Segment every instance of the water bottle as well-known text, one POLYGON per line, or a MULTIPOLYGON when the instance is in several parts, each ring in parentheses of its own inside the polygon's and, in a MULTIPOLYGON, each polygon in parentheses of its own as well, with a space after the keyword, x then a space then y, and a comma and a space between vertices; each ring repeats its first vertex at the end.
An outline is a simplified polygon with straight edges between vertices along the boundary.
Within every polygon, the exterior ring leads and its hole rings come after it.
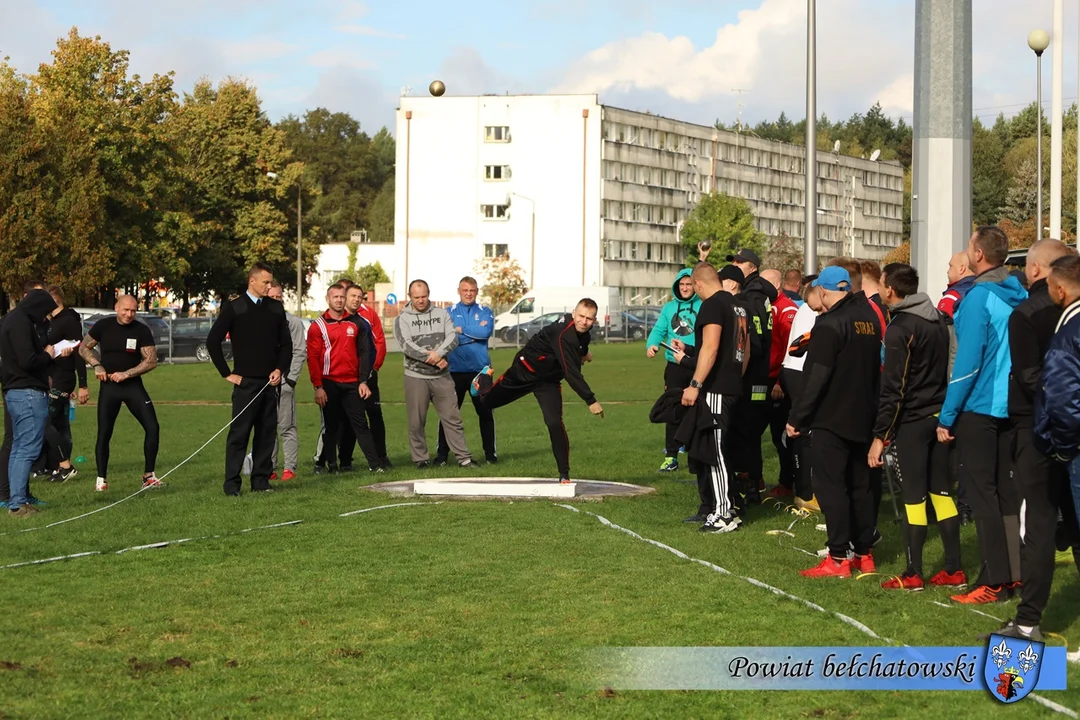
POLYGON ((73 422, 75 419, 75 412, 76 402, 74 398, 69 398, 69 422, 73 422))

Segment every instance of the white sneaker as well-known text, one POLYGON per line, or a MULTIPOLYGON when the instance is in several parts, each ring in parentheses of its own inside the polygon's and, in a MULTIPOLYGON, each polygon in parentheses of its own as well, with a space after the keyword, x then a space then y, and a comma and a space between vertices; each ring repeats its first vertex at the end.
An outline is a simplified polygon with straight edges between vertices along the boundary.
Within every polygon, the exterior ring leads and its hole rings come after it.
POLYGON ((729 516, 724 516, 717 513, 712 513, 708 517, 703 525, 699 529, 700 532, 714 533, 727 533, 736 531, 740 528, 736 518, 729 516))
POLYGON ((97 477, 95 487, 95 492, 103 492, 108 489, 108 485, 105 478, 101 477, 97 477))

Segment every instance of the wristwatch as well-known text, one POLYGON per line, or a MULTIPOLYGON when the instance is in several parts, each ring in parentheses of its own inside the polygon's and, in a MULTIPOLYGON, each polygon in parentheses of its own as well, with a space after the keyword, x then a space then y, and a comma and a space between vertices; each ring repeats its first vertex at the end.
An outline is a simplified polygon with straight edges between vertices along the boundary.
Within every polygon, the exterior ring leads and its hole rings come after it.
POLYGON ((699 389, 699 390, 703 388, 703 384, 693 379, 692 379, 689 384, 690 387, 695 389, 699 389))

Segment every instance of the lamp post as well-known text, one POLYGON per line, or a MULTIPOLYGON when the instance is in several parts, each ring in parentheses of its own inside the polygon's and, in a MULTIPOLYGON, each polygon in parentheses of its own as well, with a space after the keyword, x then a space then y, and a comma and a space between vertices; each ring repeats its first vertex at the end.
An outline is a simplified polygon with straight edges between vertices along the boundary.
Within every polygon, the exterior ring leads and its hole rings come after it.
MULTIPOLYGON (((302 184, 298 178, 296 185, 298 189, 297 222, 297 307, 296 312, 298 318, 302 315, 303 282, 302 261, 302 184)), ((265 175, 274 180, 278 179, 278 174, 269 170, 265 175)))
POLYGON ((531 289, 535 287, 534 281, 535 277, 535 235, 536 205, 535 200, 515 192, 508 193, 508 202, 510 197, 516 197, 530 202, 531 206, 530 256, 529 271, 529 288, 531 289))
MULTIPOLYGON (((845 249, 846 222, 847 218, 846 213, 834 210, 829 210, 819 209, 815 212, 817 216, 831 215, 840 218, 839 236, 840 250, 840 256, 845 256, 845 249)), ((854 242, 852 238, 852 257, 855 256, 854 242)))
POLYGON ((808 275, 817 272, 817 245, 816 222, 817 197, 816 186, 817 174, 816 135, 816 0, 807 0, 806 119, 806 129, 805 146, 806 150, 804 199, 805 205, 805 220, 804 273, 808 275))
POLYGON ((1036 200, 1037 222, 1037 241, 1043 239, 1043 224, 1042 143, 1042 109, 1041 105, 1042 87, 1041 59, 1043 53, 1049 44, 1049 35, 1043 30, 1033 30, 1028 37, 1028 45, 1035 53, 1037 60, 1037 196, 1036 200))

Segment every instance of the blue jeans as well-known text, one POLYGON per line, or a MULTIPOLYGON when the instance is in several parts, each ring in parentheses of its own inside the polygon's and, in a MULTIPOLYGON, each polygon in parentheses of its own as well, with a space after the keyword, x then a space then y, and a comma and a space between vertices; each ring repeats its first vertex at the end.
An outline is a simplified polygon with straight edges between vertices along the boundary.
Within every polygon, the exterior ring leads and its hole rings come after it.
POLYGON ((4 400, 12 421, 13 437, 11 453, 8 466, 8 478, 11 494, 8 509, 14 511, 29 501, 29 478, 32 464, 41 452, 48 415, 48 393, 39 390, 21 389, 13 389, 4 393, 4 400))
POLYGON ((1070 484, 1075 507, 1078 514, 1078 518, 1080 518, 1080 454, 1067 464, 1070 481, 1070 484))

